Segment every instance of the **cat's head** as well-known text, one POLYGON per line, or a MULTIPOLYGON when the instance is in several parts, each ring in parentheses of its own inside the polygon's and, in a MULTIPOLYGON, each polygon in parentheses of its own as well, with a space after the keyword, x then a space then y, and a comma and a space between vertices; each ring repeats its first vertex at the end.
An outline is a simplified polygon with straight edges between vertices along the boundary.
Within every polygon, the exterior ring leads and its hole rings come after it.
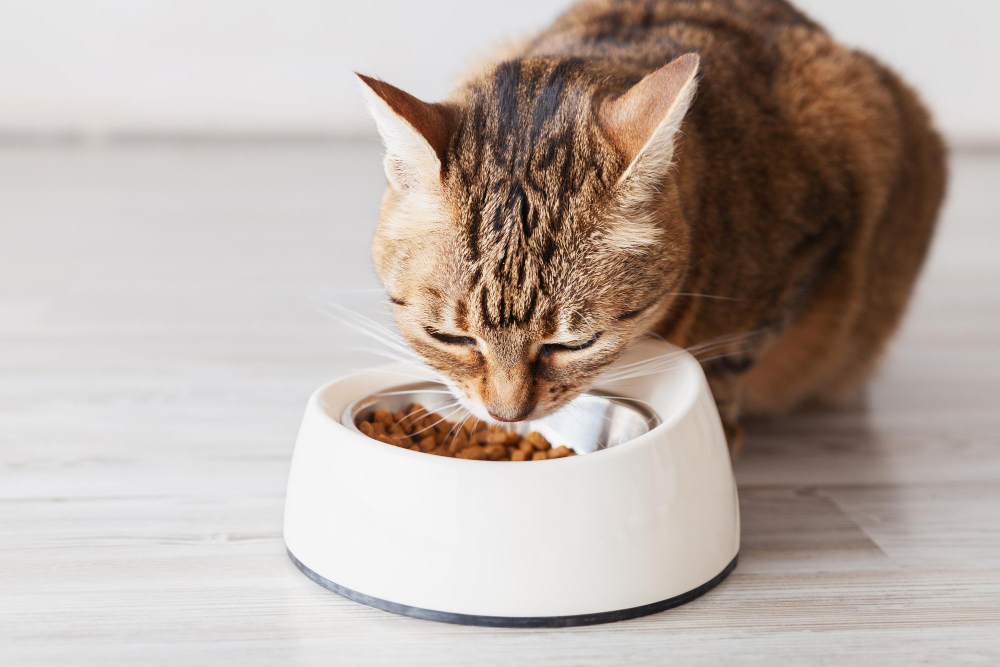
POLYGON ((376 269, 391 299, 399 328, 414 350, 448 379, 467 407, 481 418, 508 421, 536 418, 552 412, 577 395, 638 336, 648 331, 664 314, 688 263, 689 235, 681 215, 671 168, 678 128, 693 96, 698 57, 690 53, 643 77, 628 80, 583 60, 543 58, 506 61, 464 86, 451 101, 431 105, 379 80, 362 76, 370 107, 386 147, 385 168, 388 182, 373 250, 376 269))

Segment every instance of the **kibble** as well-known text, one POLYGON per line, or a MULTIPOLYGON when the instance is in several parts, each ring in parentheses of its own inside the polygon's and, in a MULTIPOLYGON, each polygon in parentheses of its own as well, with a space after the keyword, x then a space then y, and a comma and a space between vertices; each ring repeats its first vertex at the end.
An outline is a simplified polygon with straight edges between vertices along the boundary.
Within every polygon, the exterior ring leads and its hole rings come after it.
POLYGON ((524 436, 514 432, 470 418, 459 424, 449 421, 416 403, 394 414, 388 410, 378 409, 364 416, 357 426, 364 435, 384 443, 411 450, 441 456, 473 460, 502 461, 537 461, 575 456, 576 452, 566 445, 554 446, 541 434, 534 431, 524 436))

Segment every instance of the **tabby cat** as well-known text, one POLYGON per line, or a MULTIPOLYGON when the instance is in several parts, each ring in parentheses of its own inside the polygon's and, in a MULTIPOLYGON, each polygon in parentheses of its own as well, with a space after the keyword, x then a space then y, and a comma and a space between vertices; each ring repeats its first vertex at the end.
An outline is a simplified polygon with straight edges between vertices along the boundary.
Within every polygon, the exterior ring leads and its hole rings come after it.
POLYGON ((389 295, 401 332, 416 352, 444 375, 469 409, 482 418, 503 421, 531 419, 552 412, 581 392, 638 337, 654 332, 682 347, 717 341, 704 366, 734 451, 741 445, 740 414, 784 412, 808 402, 838 402, 854 394, 869 374, 901 318, 931 238, 945 183, 945 150, 920 100, 897 76, 870 56, 838 45, 825 30, 784 0, 586 0, 571 7, 551 27, 473 71, 444 102, 426 103, 376 78, 359 75, 386 148, 387 185, 373 248, 375 267, 389 295))

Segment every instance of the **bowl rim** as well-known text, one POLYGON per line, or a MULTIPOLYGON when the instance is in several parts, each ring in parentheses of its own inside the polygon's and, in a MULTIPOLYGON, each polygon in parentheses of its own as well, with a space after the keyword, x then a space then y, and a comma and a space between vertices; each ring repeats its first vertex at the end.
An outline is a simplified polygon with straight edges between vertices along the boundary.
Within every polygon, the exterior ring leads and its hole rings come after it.
MULTIPOLYGON (((438 380, 431 375, 419 376, 413 373, 420 370, 405 362, 396 362, 355 371, 326 383, 314 391, 309 405, 317 411, 328 427, 343 429, 349 436, 344 443, 348 446, 370 447, 372 452, 387 456, 418 457, 422 465, 448 466, 489 465, 506 462, 464 459, 429 455, 403 448, 389 446, 366 436, 356 429, 343 424, 340 417, 328 409, 327 393, 336 386, 354 377, 371 374, 394 377, 396 383, 400 377, 417 378, 421 381, 434 382, 438 380)), ((616 446, 595 451, 584 455, 537 461, 532 461, 531 470, 539 471, 539 465, 556 466, 569 466, 586 465, 596 457, 629 456, 639 448, 647 447, 658 441, 660 436, 677 424, 692 408, 703 393, 711 394, 700 365, 696 359, 688 353, 681 356, 675 371, 685 368, 697 376, 698 390, 689 392, 674 407, 666 417, 656 413, 661 420, 658 425, 640 436, 616 446)), ((511 475, 528 467, 509 466, 511 475)), ((355 398, 347 403, 354 403, 355 398)))
MULTIPOLYGON (((614 449, 645 435, 659 426, 664 421, 648 402, 593 388, 579 394, 573 399, 592 397, 601 399, 626 407, 639 415, 646 423, 647 431, 635 437, 610 447, 604 447, 580 455, 591 455, 607 449, 614 449)), ((349 429, 363 435, 355 422, 358 415, 369 407, 369 403, 383 396, 400 394, 409 391, 418 392, 422 389, 447 387, 446 383, 430 379, 425 381, 414 382, 404 385, 389 387, 357 398, 346 405, 340 416, 340 423, 349 429)))

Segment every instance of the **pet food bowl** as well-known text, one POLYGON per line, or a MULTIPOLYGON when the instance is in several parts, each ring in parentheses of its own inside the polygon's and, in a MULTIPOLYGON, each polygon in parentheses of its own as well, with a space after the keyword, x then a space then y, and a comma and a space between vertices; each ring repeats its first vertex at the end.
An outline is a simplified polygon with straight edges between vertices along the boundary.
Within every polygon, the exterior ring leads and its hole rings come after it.
POLYGON ((380 406, 396 411, 415 401, 432 409, 443 397, 415 379, 422 371, 402 364, 363 371, 324 385, 310 397, 293 455, 286 499, 284 537, 291 559, 310 579, 352 600, 384 610, 436 621, 506 627, 559 627, 615 621, 653 613, 688 602, 721 582, 736 566, 740 535, 736 489, 722 426, 701 367, 693 357, 663 342, 648 340, 636 344, 619 364, 670 353, 676 358, 667 372, 605 384, 573 401, 573 407, 537 421, 511 425, 522 433, 537 429, 555 445, 570 445, 580 456, 530 462, 494 462, 441 457, 392 446, 363 436, 355 426, 358 416, 380 406))

